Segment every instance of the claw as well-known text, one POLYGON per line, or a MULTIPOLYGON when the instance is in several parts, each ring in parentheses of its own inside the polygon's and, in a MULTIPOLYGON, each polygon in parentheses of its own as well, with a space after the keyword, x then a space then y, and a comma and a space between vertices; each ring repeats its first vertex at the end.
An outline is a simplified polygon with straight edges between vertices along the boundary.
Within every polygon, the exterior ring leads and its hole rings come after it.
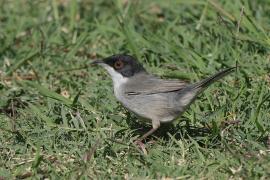
POLYGON ((141 140, 137 140, 133 143, 138 146, 139 146, 139 147, 145 155, 147 155, 147 151, 144 143, 141 142, 141 140))

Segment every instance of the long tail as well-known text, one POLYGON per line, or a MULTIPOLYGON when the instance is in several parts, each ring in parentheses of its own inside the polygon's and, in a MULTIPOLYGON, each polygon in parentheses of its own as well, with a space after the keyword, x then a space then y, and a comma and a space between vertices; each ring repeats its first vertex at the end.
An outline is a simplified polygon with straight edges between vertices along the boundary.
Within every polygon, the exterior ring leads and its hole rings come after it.
POLYGON ((209 77, 197 83, 191 85, 186 88, 182 89, 184 90, 179 91, 178 98, 176 98, 176 101, 179 101, 180 106, 180 110, 183 112, 196 98, 199 95, 210 85, 216 81, 222 78, 232 72, 237 68, 235 67, 231 67, 233 68, 228 68, 209 77))
POLYGON ((237 68, 235 67, 230 67, 232 68, 228 68, 211 76, 197 83, 192 87, 195 89, 199 89, 203 90, 216 81, 222 78, 232 72, 237 68))

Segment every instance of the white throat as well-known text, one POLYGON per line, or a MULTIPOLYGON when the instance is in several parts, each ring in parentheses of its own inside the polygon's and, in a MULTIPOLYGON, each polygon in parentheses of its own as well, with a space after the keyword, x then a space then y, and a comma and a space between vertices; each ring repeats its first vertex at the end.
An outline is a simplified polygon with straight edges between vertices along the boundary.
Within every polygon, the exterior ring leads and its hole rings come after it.
POLYGON ((128 78, 124 77, 124 76, 113 69, 113 68, 106 64, 101 64, 108 72, 110 74, 113 81, 114 89, 115 96, 119 99, 120 99, 120 94, 122 89, 121 88, 122 85, 128 81, 128 78))

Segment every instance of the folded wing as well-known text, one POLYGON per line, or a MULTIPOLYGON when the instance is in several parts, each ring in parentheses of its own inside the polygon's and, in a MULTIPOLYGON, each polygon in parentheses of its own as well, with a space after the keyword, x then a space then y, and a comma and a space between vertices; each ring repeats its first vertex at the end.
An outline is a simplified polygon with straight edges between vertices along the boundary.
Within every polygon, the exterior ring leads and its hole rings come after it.
POLYGON ((186 87, 187 83, 183 81, 177 80, 167 80, 163 79, 147 74, 142 74, 138 76, 133 78, 135 79, 131 81, 126 85, 126 88, 125 93, 128 95, 143 95, 141 94, 147 95, 161 93, 165 93, 169 92, 178 91, 186 87))

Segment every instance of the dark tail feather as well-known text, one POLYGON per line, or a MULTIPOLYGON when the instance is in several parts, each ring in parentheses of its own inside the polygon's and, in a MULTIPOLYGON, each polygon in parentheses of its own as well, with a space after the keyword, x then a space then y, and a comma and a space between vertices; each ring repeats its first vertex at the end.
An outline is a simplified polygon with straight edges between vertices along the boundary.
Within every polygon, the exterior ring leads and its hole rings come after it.
POLYGON ((235 67, 230 67, 232 68, 228 68, 211 76, 195 84, 196 85, 192 88, 196 89, 198 88, 203 90, 216 81, 222 78, 232 72, 237 68, 235 67))

